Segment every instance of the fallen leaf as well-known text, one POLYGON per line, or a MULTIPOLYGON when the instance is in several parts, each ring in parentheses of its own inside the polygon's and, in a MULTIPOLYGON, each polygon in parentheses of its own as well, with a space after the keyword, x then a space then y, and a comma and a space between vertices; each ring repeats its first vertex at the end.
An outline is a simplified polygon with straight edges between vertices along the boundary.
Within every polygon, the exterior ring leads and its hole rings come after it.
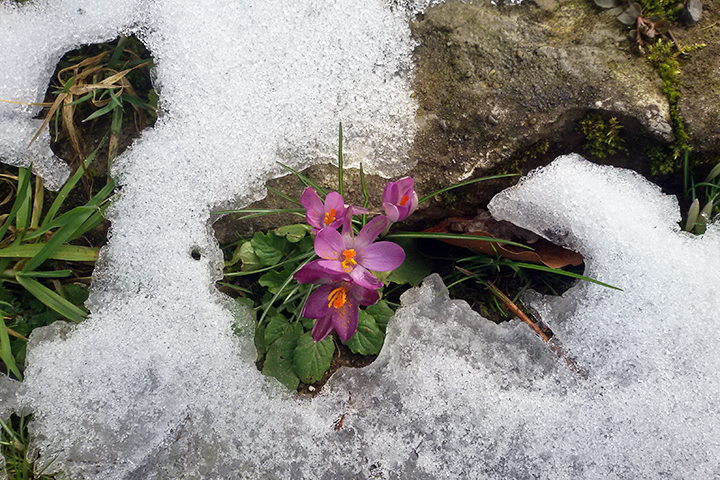
POLYGON ((579 253, 563 248, 548 241, 527 230, 522 229, 508 222, 499 222, 493 219, 488 212, 481 212, 475 217, 451 217, 424 231, 427 232, 454 233, 467 233, 467 239, 447 239, 442 241, 452 245, 469 248, 475 251, 489 255, 498 255, 512 260, 543 264, 551 268, 559 268, 569 265, 577 266, 583 262, 583 258, 579 253), (533 250, 529 250, 505 244, 473 239, 473 235, 496 238, 528 244, 533 250))

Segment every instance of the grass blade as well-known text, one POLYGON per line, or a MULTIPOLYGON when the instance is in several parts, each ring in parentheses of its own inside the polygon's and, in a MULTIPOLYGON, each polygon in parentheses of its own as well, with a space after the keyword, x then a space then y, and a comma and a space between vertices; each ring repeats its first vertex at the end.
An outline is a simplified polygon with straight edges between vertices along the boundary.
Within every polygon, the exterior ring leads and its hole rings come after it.
POLYGON ((26 277, 39 278, 65 278, 71 275, 72 271, 68 269, 64 270, 44 271, 39 271, 29 272, 23 275, 26 277))
POLYGON ((482 181, 492 180, 502 178, 510 177, 514 176, 518 176, 520 174, 504 174, 500 175, 497 175, 477 178, 462 182, 452 185, 445 187, 434 192, 421 198, 418 203, 421 203, 437 195, 453 189, 468 185, 482 181))
POLYGON ((532 269, 556 274, 570 277, 594 283, 602 286, 620 291, 623 291, 623 289, 602 282, 595 279, 571 272, 560 269, 554 269, 543 265, 520 262, 516 262, 499 262, 500 264, 513 265, 521 268, 532 269))
POLYGON ((74 234, 92 214, 95 210, 91 207, 80 207, 72 210, 73 215, 69 217, 68 222, 56 232, 53 236, 42 248, 38 253, 29 260, 22 270, 22 273, 30 272, 36 269, 46 260, 63 244, 72 238, 74 234))
POLYGON ((483 241, 487 241, 493 243, 501 243, 524 248, 532 251, 533 249, 529 246, 503 239, 488 237, 463 234, 452 234, 436 232, 399 232, 397 233, 392 233, 385 236, 384 239, 390 240, 404 238, 419 238, 443 240, 444 239, 454 239, 467 240, 469 239, 483 241))
MULTIPOLYGON (((71 245, 61 245, 47 258, 67 261, 96 262, 98 257, 99 249, 81 246, 71 245)), ((41 243, 36 244, 31 244, 13 245, 0 250, 0 258, 31 258, 38 254, 45 245, 41 243)))
POLYGON ((313 187, 319 195, 323 196, 323 197, 327 195, 327 192, 314 182, 307 177, 288 166, 280 162, 276 162, 281 166, 296 175, 296 176, 304 185, 313 187))
POLYGON ((8 370, 14 374, 21 381, 23 378, 17 366, 13 355, 11 349, 10 341, 6 325, 4 321, 5 312, 0 309, 0 358, 5 364, 8 370))
POLYGON ((38 282, 38 281, 23 275, 17 275, 16 278, 19 284, 25 288, 30 293, 49 308, 55 311, 69 320, 75 323, 80 323, 87 317, 87 313, 58 294, 38 282))
POLYGON ((338 160, 338 193, 343 197, 344 184, 343 186, 344 177, 343 179, 344 172, 342 147, 343 145, 342 124, 340 121, 339 128, 339 137, 338 160))
POLYGON ((25 185, 25 193, 19 209, 17 211, 15 223, 16 227, 16 237, 23 237, 29 227, 31 214, 32 190, 32 186, 30 181, 31 175, 31 171, 28 169, 21 169, 19 172, 18 177, 21 184, 25 185), (28 182, 22 182, 26 177, 28 182))
POLYGON ((46 226, 49 222, 53 220, 63 202, 65 201, 70 192, 78 182, 93 160, 94 160, 95 156, 104 143, 107 138, 107 135, 105 135, 95 150, 86 158, 81 166, 65 184, 58 194, 55 200, 48 211, 41 225, 46 226))
POLYGON ((290 202, 295 204, 299 206, 303 206, 301 202, 288 196, 281 192, 266 185, 266 189, 271 192, 290 202))
MULTIPOLYGON (((19 184, 16 199, 4 223, 0 229, 0 240, 3 239, 9 227, 12 223, 25 200, 27 193, 30 180, 30 175, 26 175, 22 176, 19 176, 19 184)), ((20 168, 21 172, 28 169, 20 168)))

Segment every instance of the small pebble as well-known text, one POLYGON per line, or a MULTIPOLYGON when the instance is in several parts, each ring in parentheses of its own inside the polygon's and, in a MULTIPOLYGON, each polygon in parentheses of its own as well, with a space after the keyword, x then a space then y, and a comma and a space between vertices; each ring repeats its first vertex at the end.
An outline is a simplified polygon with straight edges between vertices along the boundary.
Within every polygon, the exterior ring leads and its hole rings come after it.
POLYGON ((682 18, 686 25, 691 26, 695 25, 701 18, 702 14, 703 5, 700 0, 687 0, 683 11, 682 18))

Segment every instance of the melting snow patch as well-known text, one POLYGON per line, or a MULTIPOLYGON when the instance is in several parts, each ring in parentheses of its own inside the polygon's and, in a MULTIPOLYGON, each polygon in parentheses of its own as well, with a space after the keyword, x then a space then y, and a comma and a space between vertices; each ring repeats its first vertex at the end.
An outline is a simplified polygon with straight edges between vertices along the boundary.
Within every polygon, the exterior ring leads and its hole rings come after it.
MULTIPOLYGON (((250 317, 212 287, 223 263, 208 226, 209 210, 216 205, 255 198, 278 158, 299 165, 334 155, 337 123, 344 120, 349 158, 391 176, 402 170, 413 129, 414 106, 408 91, 412 46, 405 12, 394 12, 380 1, 214 2, 162 1, 54 0, 26 6, 0 3, 0 51, 13 53, 12 60, 0 75, 0 99, 39 100, 61 53, 82 44, 114 38, 120 30, 139 35, 157 59, 156 83, 166 115, 117 161, 115 172, 124 188, 109 214, 113 224, 109 244, 97 269, 89 320, 71 330, 58 323, 33 335, 19 404, 35 410, 33 455, 40 454, 39 467, 61 468, 72 478, 100 479, 253 478, 710 478, 720 476, 718 404, 720 396, 717 322, 720 228, 711 225, 701 238, 678 231, 678 204, 635 173, 591 164, 574 156, 562 158, 497 197, 490 206, 494 214, 583 253, 589 275, 624 289, 620 292, 582 283, 557 299, 537 299, 534 304, 588 378, 578 378, 520 323, 490 324, 461 302, 448 299, 437 276, 405 295, 378 360, 363 370, 343 370, 311 401, 294 398, 255 369, 250 317)), ((36 128, 36 108, 0 103, 0 157, 17 165, 51 158, 45 136, 37 155, 25 156, 26 137, 36 128)))

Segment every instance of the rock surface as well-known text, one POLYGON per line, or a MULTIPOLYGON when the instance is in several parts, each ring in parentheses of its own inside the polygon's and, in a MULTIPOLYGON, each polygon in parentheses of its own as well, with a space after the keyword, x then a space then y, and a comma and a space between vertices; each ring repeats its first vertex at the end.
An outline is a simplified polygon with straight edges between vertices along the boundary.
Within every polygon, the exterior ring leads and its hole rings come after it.
POLYGON ((674 29, 675 38, 680 46, 689 47, 695 44, 705 44, 706 46, 687 55, 680 56, 681 78, 681 97, 678 103, 678 110, 685 123, 693 150, 699 153, 717 153, 720 148, 720 2, 704 2, 702 18, 695 27, 683 27, 674 29))
MULTIPOLYGON (((674 139, 669 117, 669 106, 660 79, 627 36, 627 28, 615 20, 619 9, 603 10, 588 1, 559 0, 528 0, 520 5, 493 6, 488 2, 462 2, 452 1, 430 8, 412 23, 413 34, 419 43, 415 51, 415 93, 419 108, 417 118, 419 127, 410 156, 410 165, 416 165, 408 172, 420 187, 421 196, 464 179, 500 172, 519 173, 548 162, 558 154, 582 150, 584 139, 578 132, 578 122, 591 112, 618 119, 631 146, 639 140, 653 144, 666 144, 674 139)), ((465 190, 424 203, 413 217, 417 221, 457 213, 458 204, 472 214, 475 207, 482 206, 498 191, 507 186, 509 182, 484 182, 465 190)), ((228 217, 215 225, 220 242, 231 239, 236 231, 249 233, 288 221, 276 216, 237 224, 228 217)), ((315 167, 305 173, 324 187, 336 189, 336 168, 315 167)), ((640 155, 626 155, 608 159, 613 164, 647 173, 647 160, 640 155)), ((275 188, 297 198, 302 188, 292 176, 271 182, 275 188)), ((380 199, 385 180, 367 176, 371 199, 380 199)), ((362 202, 356 171, 354 179, 345 183, 356 191, 349 201, 362 202)), ((275 196, 260 203, 271 208, 290 206, 275 196)))
POLYGON ((420 106, 418 120, 423 128, 416 138, 417 172, 430 172, 434 178, 451 177, 462 178, 488 169, 543 140, 568 146, 567 138, 576 134, 577 124, 591 109, 617 117, 627 130, 639 135, 648 135, 658 142, 670 142, 674 139, 669 121, 669 109, 659 78, 648 64, 637 54, 611 11, 603 11, 588 2, 546 0, 512 7, 498 7, 454 1, 430 9, 414 25, 414 32, 420 43, 416 51, 416 89, 420 106))

